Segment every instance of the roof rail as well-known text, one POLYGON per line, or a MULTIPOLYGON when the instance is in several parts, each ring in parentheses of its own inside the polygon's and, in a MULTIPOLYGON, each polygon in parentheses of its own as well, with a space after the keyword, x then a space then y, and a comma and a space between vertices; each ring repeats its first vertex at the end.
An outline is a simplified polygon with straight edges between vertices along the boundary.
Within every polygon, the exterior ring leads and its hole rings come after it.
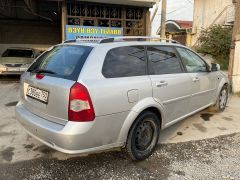
POLYGON ((174 40, 165 38, 150 36, 121 36, 119 37, 101 38, 78 38, 74 40, 67 40, 62 43, 66 43, 80 42, 84 43, 85 42, 98 43, 102 44, 103 43, 117 42, 132 41, 158 41, 163 42, 161 41, 175 43, 180 44, 179 42, 174 40))
POLYGON ((101 40, 100 39, 99 43, 103 43, 116 42, 133 41, 158 41, 162 42, 162 41, 174 43, 181 44, 178 41, 170 39, 158 37, 150 36, 122 36, 120 37, 105 38, 101 40))
POLYGON ((100 38, 90 37, 88 38, 78 38, 64 41, 63 44, 66 43, 72 43, 76 42, 87 43, 99 43, 102 41, 100 40, 106 39, 107 41, 107 38, 100 38))

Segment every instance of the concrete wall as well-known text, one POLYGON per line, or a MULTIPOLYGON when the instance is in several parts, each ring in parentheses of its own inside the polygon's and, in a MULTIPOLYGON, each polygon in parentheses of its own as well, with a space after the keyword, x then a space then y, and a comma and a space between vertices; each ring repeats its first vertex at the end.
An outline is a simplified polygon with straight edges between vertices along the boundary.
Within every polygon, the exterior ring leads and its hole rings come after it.
POLYGON ((202 29, 206 29, 207 28, 216 20, 215 24, 223 24, 226 19, 226 15, 227 15, 226 11, 221 15, 220 15, 227 6, 232 5, 232 0, 195 0, 194 3, 194 7, 193 26, 193 34, 192 45, 194 45, 198 38, 202 29))
POLYGON ((61 26, 55 23, 47 22, 36 21, 6 20, 0 20, 0 54, 8 47, 12 47, 16 46, 21 47, 33 47, 37 48, 48 47, 51 45, 56 44, 61 42, 61 26))
POLYGON ((234 65, 232 71, 233 71, 232 74, 232 82, 233 86, 232 87, 232 91, 236 93, 236 92, 240 92, 240 41, 236 41, 235 44, 235 49, 233 57, 234 55, 234 65))

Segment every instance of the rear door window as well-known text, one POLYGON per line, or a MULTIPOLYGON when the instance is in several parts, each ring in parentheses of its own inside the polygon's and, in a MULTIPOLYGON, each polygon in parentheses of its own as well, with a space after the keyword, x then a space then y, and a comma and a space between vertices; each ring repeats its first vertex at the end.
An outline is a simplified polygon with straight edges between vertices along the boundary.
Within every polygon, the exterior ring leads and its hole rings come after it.
POLYGON ((36 60, 29 69, 28 71, 31 72, 37 72, 37 71, 45 73, 49 75, 50 76, 59 77, 67 79, 76 81, 83 66, 88 56, 92 49, 92 47, 85 46, 81 46, 75 45, 77 46, 69 45, 62 45, 52 48, 51 50, 44 53, 36 60))
POLYGON ((2 57, 17 57, 30 58, 34 58, 34 54, 32 50, 28 50, 16 49, 8 49, 3 53, 2 57))
POLYGON ((137 76, 141 76, 146 75, 146 66, 145 53, 144 46, 128 46, 126 47, 120 47, 112 49, 107 53, 103 66, 102 72, 105 77, 108 78, 126 77, 137 76))
POLYGON ((180 61, 177 56, 175 51, 172 47, 164 46, 149 46, 147 47, 147 51, 149 62, 149 74, 152 75, 171 74, 177 73, 181 73, 183 72, 180 61))

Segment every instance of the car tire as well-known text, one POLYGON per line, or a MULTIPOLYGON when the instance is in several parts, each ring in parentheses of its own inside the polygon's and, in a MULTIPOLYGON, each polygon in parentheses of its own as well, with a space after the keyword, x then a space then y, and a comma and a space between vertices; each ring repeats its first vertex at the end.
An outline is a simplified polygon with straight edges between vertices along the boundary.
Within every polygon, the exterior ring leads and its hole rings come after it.
POLYGON ((223 112, 225 109, 228 101, 228 97, 229 93, 228 92, 229 90, 227 85, 224 85, 221 90, 218 97, 216 104, 212 107, 210 108, 216 112, 223 112))
POLYGON ((137 161, 143 160, 147 158, 152 154, 155 149, 158 142, 160 130, 160 121, 156 114, 150 111, 146 111, 142 113, 141 113, 137 119, 136 119, 131 128, 127 138, 126 147, 125 147, 127 152, 131 158, 132 160, 137 161))

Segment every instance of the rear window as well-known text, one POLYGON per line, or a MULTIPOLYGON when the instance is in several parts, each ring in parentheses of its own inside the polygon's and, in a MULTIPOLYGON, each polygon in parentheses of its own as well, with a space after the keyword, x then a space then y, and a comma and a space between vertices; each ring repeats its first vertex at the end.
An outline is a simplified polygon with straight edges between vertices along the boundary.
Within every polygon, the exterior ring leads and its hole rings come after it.
POLYGON ((141 76, 146 75, 146 64, 144 47, 142 46, 129 46, 127 47, 123 47, 115 48, 109 51, 106 56, 103 66, 102 73, 106 78, 129 77, 134 76, 141 76))
POLYGON ((177 56, 175 51, 172 47, 162 46, 149 46, 148 48, 147 46, 147 51, 149 62, 149 73, 152 75, 171 74, 180 73, 182 72, 180 61, 177 56))
POLYGON ((14 49, 7 49, 2 55, 2 57, 20 57, 29 58, 33 58, 34 56, 34 54, 32 50, 28 50, 14 49))
POLYGON ((42 54, 32 65, 29 69, 28 72, 32 72, 36 71, 41 70, 41 73, 49 75, 49 76, 58 77, 71 80, 76 81, 83 66, 88 56, 92 49, 92 47, 86 46, 82 46, 63 45, 59 46, 56 46, 50 50, 42 54), (48 72, 52 72, 53 73, 48 73, 48 72))

